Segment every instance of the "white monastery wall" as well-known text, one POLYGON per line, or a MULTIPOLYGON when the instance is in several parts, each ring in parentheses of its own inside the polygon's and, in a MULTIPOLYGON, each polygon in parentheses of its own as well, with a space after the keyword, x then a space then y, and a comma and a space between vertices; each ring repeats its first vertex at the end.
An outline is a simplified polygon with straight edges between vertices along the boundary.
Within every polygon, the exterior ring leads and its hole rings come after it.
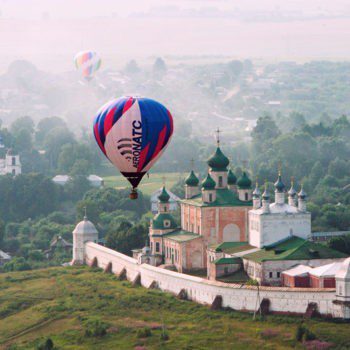
MULTIPOLYGON (((177 294, 183 289, 187 292, 189 299, 202 304, 212 304, 217 295, 222 297, 222 306, 238 310, 254 311, 257 304, 258 292, 258 288, 254 286, 247 286, 236 284, 228 284, 216 281, 211 281, 201 278, 167 270, 146 264, 138 264, 137 260, 115 251, 92 242, 88 242, 85 246, 86 262, 91 264, 96 257, 97 266, 105 270, 111 262, 111 272, 118 275, 125 269, 128 280, 133 281, 139 274, 141 278, 141 285, 147 288, 155 281, 161 290, 177 294)), ((270 311, 275 312, 305 313, 309 303, 317 303, 320 314, 331 315, 334 317, 343 317, 343 312, 341 307, 332 303, 335 298, 335 290, 331 289, 289 288, 269 287, 259 287, 260 301, 266 298, 270 300, 270 311)))

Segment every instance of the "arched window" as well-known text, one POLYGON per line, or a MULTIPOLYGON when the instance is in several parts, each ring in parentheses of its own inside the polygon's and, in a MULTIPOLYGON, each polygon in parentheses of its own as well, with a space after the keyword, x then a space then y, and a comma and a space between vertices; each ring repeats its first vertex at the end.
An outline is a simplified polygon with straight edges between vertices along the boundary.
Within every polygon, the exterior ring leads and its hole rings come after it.
POLYGON ((209 197, 209 202, 212 202, 212 194, 210 192, 209 197))
POLYGON ((218 183, 219 181, 219 185, 217 186, 222 187, 223 185, 223 180, 222 176, 219 176, 218 181, 219 179, 218 183))
POLYGON ((159 242, 156 242, 156 252, 159 252, 160 250, 160 246, 159 242))
POLYGON ((245 196, 245 200, 248 201, 248 193, 246 191, 245 196))

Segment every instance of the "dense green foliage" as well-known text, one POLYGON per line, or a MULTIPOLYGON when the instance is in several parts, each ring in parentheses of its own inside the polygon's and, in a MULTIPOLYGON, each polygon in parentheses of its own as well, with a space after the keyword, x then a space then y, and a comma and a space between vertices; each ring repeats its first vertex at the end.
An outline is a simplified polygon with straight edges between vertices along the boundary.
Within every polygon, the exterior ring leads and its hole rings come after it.
POLYGON ((312 348, 313 344, 307 339, 305 329, 317 338, 318 349, 331 347, 345 349, 349 347, 349 325, 345 323, 318 319, 304 321, 301 339, 307 341, 302 343, 295 339, 296 330, 300 324, 300 317, 277 316, 271 315, 254 320, 251 313, 242 313, 232 310, 213 311, 207 307, 188 301, 182 301, 169 294, 160 291, 134 287, 128 282, 117 281, 115 276, 86 268, 51 268, 51 269, 5 274, 0 275, 0 348, 12 345, 12 349, 23 350, 35 349, 45 343, 49 338, 57 349, 73 349, 77 350, 94 349, 209 349, 217 348, 219 343, 221 349, 299 349, 312 348))

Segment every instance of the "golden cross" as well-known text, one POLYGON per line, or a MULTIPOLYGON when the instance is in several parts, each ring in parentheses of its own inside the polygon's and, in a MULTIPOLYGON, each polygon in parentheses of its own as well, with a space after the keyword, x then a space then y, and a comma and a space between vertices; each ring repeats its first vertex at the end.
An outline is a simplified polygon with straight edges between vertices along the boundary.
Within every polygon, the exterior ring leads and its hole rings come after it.
POLYGON ((278 175, 281 176, 282 164, 282 163, 280 160, 278 163, 278 175))
POLYGON ((193 157, 190 161, 192 170, 194 169, 194 160, 193 157))
POLYGON ((295 185, 294 184, 294 176, 291 176, 291 186, 295 185))
POLYGON ((219 126, 216 131, 217 137, 217 143, 218 147, 220 143, 220 132, 221 132, 219 128, 219 126))
POLYGON ((165 186, 166 178, 164 175, 162 178, 163 186, 165 186))

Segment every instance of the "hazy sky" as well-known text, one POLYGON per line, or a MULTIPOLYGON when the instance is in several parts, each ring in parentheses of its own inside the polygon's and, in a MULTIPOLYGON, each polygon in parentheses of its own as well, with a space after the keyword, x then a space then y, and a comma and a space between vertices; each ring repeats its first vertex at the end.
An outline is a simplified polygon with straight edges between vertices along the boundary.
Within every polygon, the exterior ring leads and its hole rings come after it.
POLYGON ((41 68, 59 71, 72 69, 72 57, 80 50, 93 49, 99 52, 103 59, 104 67, 118 67, 128 59, 153 56, 216 55, 223 55, 235 58, 261 58, 270 60, 341 59, 350 59, 350 0, 180 0, 0 0, 0 71, 4 70, 13 59, 29 59, 41 68))
POLYGON ((0 8, 3 18, 26 18, 37 19, 42 17, 43 13, 49 13, 51 18, 87 18, 97 16, 109 16, 112 14, 116 14, 120 16, 127 16, 131 13, 150 10, 151 8, 165 6, 175 6, 185 9, 192 8, 197 9, 205 7, 215 7, 222 10, 232 10, 259 11, 263 10, 298 11, 306 12, 319 11, 326 13, 332 13, 336 11, 350 10, 350 0, 245 0, 0 0, 0 8))

